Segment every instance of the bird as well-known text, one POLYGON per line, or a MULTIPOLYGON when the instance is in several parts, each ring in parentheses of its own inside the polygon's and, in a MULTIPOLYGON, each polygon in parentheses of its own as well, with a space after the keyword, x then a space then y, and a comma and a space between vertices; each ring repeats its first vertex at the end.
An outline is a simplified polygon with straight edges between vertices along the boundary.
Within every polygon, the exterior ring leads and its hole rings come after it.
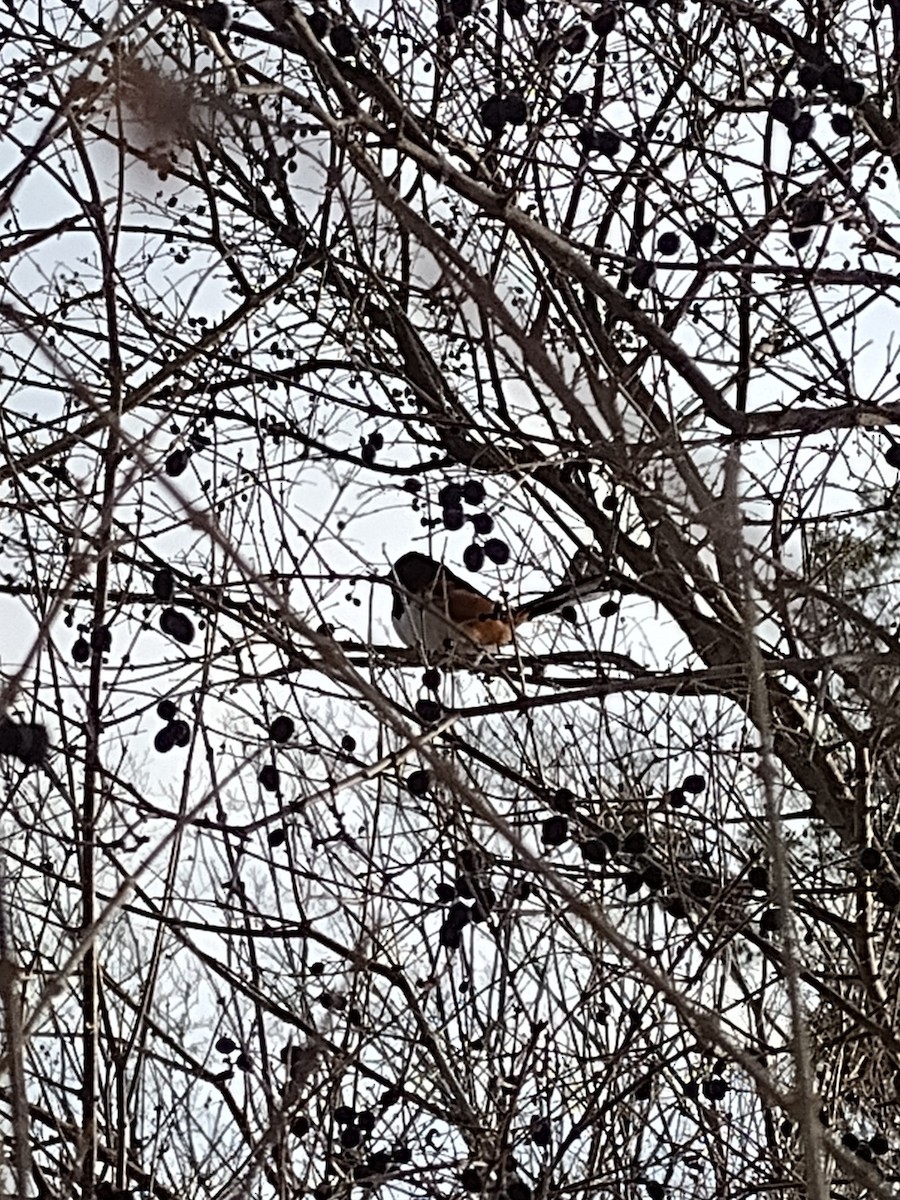
POLYGON ((535 618, 564 610, 577 598, 586 598, 607 589, 599 576, 555 588, 529 602, 511 607, 500 601, 491 599, 472 584, 462 579, 442 563, 420 552, 412 551, 401 556, 392 566, 393 601, 392 618, 395 630, 405 646, 422 648, 429 654, 454 651, 458 654, 473 655, 509 644, 518 625, 535 618))

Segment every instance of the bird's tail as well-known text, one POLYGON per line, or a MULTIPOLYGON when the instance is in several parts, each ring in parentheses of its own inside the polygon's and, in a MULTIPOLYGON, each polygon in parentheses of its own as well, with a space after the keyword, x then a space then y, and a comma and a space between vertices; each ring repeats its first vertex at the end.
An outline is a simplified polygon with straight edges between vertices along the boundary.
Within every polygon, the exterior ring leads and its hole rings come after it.
POLYGON ((543 616, 558 613, 565 608, 610 593, 611 586, 608 574, 595 575, 561 585, 539 596, 532 601, 520 604, 513 612, 513 620, 516 625, 543 616))

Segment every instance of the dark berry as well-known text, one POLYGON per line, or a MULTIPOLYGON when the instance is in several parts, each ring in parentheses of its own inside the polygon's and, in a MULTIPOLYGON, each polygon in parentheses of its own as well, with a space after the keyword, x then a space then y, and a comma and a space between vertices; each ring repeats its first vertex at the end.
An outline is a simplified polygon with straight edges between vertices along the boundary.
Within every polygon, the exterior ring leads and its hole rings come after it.
POLYGON ((355 751, 357 744, 356 740, 352 735, 346 734, 341 738, 341 747, 344 752, 351 753, 355 751))
POLYGON ((182 719, 175 719, 171 722, 170 727, 175 746, 183 748, 189 744, 191 737, 191 731, 189 723, 182 719))
POLYGON ((485 549, 474 543, 466 548, 463 555, 463 560, 467 569, 473 572, 477 572, 481 570, 484 564, 485 558, 485 549))
POLYGON ((822 77, 823 69, 819 66, 809 63, 805 63, 798 69, 798 84, 808 91, 813 90, 818 87, 822 77))
POLYGON ((800 116, 801 110, 798 100, 791 96, 781 96, 774 99, 770 106, 770 113, 773 119, 787 125, 793 123, 800 116))
POLYGON ((823 200, 817 197, 801 196, 791 205, 791 223, 794 228, 807 228, 814 227, 822 223, 825 217, 826 208, 823 200))
POLYGON ((325 12, 319 10, 315 10, 306 16, 307 22, 314 36, 321 40, 326 34, 328 27, 328 18, 325 12))
POLYGON ((494 525, 493 518, 487 513, 482 512, 473 515, 471 519, 474 532, 480 536, 486 536, 492 532, 494 525))
POLYGON ((568 117, 580 117, 584 112, 587 105, 587 98, 583 93, 573 92, 564 96, 560 103, 560 109, 563 114, 568 117))
POLYGON ((471 1193, 480 1192, 482 1188, 482 1176, 480 1171, 474 1167, 467 1167, 463 1171, 460 1177, 460 1181, 464 1190, 471 1193))
POLYGON ((601 616, 608 618, 616 614, 619 610, 619 606, 618 602, 611 600, 606 600, 599 607, 599 612, 601 616))
POLYGON ((756 890, 767 890, 769 881, 768 869, 762 865, 754 865, 747 871, 747 881, 750 887, 756 890))
POLYGON ((414 796, 421 797, 426 795, 430 786, 430 774, 425 770, 416 770, 409 775, 406 780, 406 787, 409 793, 414 796))
POLYGON ((603 37, 609 34, 614 29, 616 22, 616 12, 614 8, 610 7, 601 7, 594 16, 591 23, 593 32, 599 37, 603 37))
POLYGON ((111 649, 112 639, 111 632, 108 626, 102 625, 91 631, 90 640, 92 649, 99 653, 103 653, 107 652, 111 649))
POLYGON ((662 255, 671 255, 676 253, 680 246, 680 240, 677 234, 670 231, 662 234, 657 241, 657 250, 662 255))
POLYGON ((541 829, 541 841, 545 846, 554 847, 562 845, 568 838, 568 821, 564 815, 556 815, 544 820, 541 829))
POLYGON ((90 657, 90 646, 85 638, 79 637, 74 643, 72 647, 72 658, 77 663, 86 663, 90 657))
POLYGON ((837 95, 840 101, 849 107, 858 107, 862 102, 865 95, 865 89, 863 84, 854 80, 846 80, 838 90, 837 95))
POLYGON ((171 725, 167 725, 158 731, 154 739, 154 748, 160 753, 167 753, 174 747, 175 743, 171 725))
POLYGON ((189 645, 193 641, 195 633, 193 623, 186 615, 173 608, 167 608, 161 615, 159 624, 162 631, 179 643, 189 645))
POLYGON ((616 134, 607 130, 598 130, 592 127, 586 127, 579 132, 577 139, 585 153, 598 153, 611 158, 618 154, 621 148, 621 138, 616 134))
POLYGON ((608 855, 607 849, 603 841, 599 839, 588 839, 580 844, 580 848, 583 856, 586 861, 593 864, 598 865, 605 863, 608 855))
POLYGON ((560 35, 560 44, 562 48, 568 55, 573 56, 580 54, 586 46, 588 35, 587 27, 582 24, 577 24, 560 35))
POLYGON ((854 121, 844 113, 836 113, 831 118, 831 126, 834 133, 840 137, 851 137, 854 131, 854 121))
POLYGON ((509 546, 502 540, 495 538, 489 538, 484 544, 483 549, 485 556, 493 563, 497 565, 503 565, 509 560, 510 554, 509 546))
POLYGON ((187 449, 176 449, 170 453, 165 462, 164 470, 168 476, 174 478, 179 476, 187 469, 190 453, 187 449))
POLYGON ((620 841, 618 837, 613 831, 607 830, 603 830, 600 834, 600 839, 605 845, 610 855, 616 855, 620 849, 620 841))
POLYGON ((268 844, 273 847, 277 847, 285 842, 287 837, 286 831, 282 828, 272 830, 268 835, 268 844))
POLYGON ((156 599, 164 603, 170 602, 174 596, 175 584, 174 576, 171 570, 167 568, 162 568, 154 574, 151 585, 153 593, 156 599))
MULTIPOLYGON (((896 469, 900 469, 900 443, 892 443, 884 453, 884 457, 888 465, 896 469)), ((900 846, 897 850, 900 851, 900 846)))
POLYGON ((643 854, 647 849, 649 844, 646 836, 641 830, 631 830, 626 836, 622 843, 622 851, 627 854, 636 855, 643 854))
POLYGON ((356 40, 350 27, 344 23, 332 26, 329 37, 335 55, 339 57, 349 57, 354 54, 356 47, 356 40))
POLYGON ((526 124, 528 117, 528 109, 524 98, 516 92, 503 98, 502 105, 503 120, 507 124, 518 126, 526 124))
POLYGON ((229 6, 220 0, 210 0, 202 10, 200 19, 203 26, 210 31, 217 33, 225 32, 231 26, 232 16, 229 6))
POLYGON ((441 684, 441 672, 436 668, 430 668, 423 673, 422 680, 422 686, 432 691, 438 691, 441 684))
POLYGON ((456 901, 448 911, 447 916, 440 930, 439 938, 441 945, 449 949, 455 949, 459 947, 461 940, 461 934, 463 930, 470 921, 472 916, 472 910, 460 901, 456 901))
POLYGON ((415 705, 415 710, 418 716, 424 721, 430 723, 434 723, 439 720, 443 711, 443 706, 435 700, 427 698, 418 699, 415 705))
POLYGON ((861 852, 859 858, 860 864, 863 870, 870 872, 878 869, 882 862, 882 856, 879 850, 874 847, 865 847, 861 852))
POLYGON ((524 18, 528 10, 528 5, 527 0, 505 0, 505 10, 512 20, 520 20, 524 18))
POLYGON ((276 743, 282 744, 287 742, 293 735, 295 728, 294 721, 289 717, 285 715, 280 715, 271 722, 268 732, 269 739, 276 743))
POLYGON ((760 921, 760 931, 764 933, 773 933, 779 931, 782 927, 782 916, 779 909, 773 907, 763 912, 760 921))
POLYGON ((653 285, 656 272, 655 265, 651 262, 643 260, 636 263, 632 269, 630 277, 632 285, 637 289, 642 290, 653 285))
POLYGON ((708 249, 712 247, 717 238, 717 230, 715 224, 709 221, 704 221, 696 225, 691 232, 691 236, 696 245, 703 249, 708 249))
POLYGON ((575 794, 569 789, 565 787, 561 787, 552 795, 550 803, 552 808, 557 812, 565 814, 571 814, 574 810, 575 794))
POLYGON ((655 864, 650 864, 642 871, 642 883, 647 886, 650 890, 655 891, 659 890, 664 884, 664 876, 660 867, 655 864))
POLYGON ((276 767, 271 764, 267 764, 262 767, 258 777, 260 785, 265 791, 273 793, 278 790, 279 782, 279 773, 276 767))
POLYGON ((699 794, 706 788, 706 780, 702 775, 696 774, 691 774, 686 777, 682 784, 683 790, 691 794, 699 794))
POLYGON ((475 900, 475 893, 472 882, 469 876, 465 874, 460 874, 456 880, 455 886, 458 894, 463 900, 475 900))
POLYGON ((843 67, 837 63, 830 63, 822 70, 821 80, 822 86, 829 92, 836 92, 843 86, 845 79, 845 75, 843 67))
POLYGON ((438 503, 444 508, 460 508, 463 498, 463 489, 458 485, 454 483, 450 483, 443 486, 438 493, 438 503))
POLYGON ((469 480, 463 485, 462 492, 462 499, 468 505, 474 507, 483 503, 485 499, 486 494, 484 486, 478 480, 469 480))
POLYGON ((479 113, 482 124, 493 133, 499 133, 503 129, 506 122, 504 105, 502 97, 495 95, 483 102, 480 108, 479 113))
POLYGON ((541 1147, 545 1147, 549 1145, 551 1140, 551 1128, 549 1120, 545 1117, 541 1116, 535 1116, 530 1120, 529 1132, 531 1140, 534 1144, 541 1147))
POLYGON ((811 113, 804 112, 794 121, 788 125, 788 135, 792 142, 797 143, 801 143, 809 140, 813 133, 815 124, 815 119, 811 113))
POLYGON ((454 885, 447 882, 441 881, 435 887, 435 891, 437 898, 440 903, 448 903, 456 898, 457 891, 454 885))
POLYGON ((169 722, 175 719, 177 715, 177 708, 174 702, 169 699, 163 699, 158 703, 156 711, 158 716, 164 721, 169 722))
POLYGON ((443 510, 442 518, 445 528, 450 531, 455 531, 460 529, 464 523, 464 515, 461 508, 447 508, 443 510))
POLYGON ((215 1049, 222 1054, 229 1054, 238 1048, 236 1044, 230 1037, 224 1036, 218 1039, 215 1044, 215 1049))

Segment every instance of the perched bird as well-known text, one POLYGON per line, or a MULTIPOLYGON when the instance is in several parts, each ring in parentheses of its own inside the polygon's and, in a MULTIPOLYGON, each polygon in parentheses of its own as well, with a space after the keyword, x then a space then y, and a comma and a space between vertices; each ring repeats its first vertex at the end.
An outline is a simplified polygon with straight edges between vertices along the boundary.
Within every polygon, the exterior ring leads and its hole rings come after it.
POLYGON ((477 647, 490 649, 508 644, 512 640, 514 629, 527 620, 563 610, 577 598, 585 598, 609 589, 598 576, 556 588, 527 603, 511 607, 486 596, 472 584, 460 578, 445 566, 425 554, 413 551, 405 554, 395 562, 392 572, 395 583, 392 617, 395 631, 406 646, 421 646, 430 654, 454 649, 459 653, 477 653, 477 647))

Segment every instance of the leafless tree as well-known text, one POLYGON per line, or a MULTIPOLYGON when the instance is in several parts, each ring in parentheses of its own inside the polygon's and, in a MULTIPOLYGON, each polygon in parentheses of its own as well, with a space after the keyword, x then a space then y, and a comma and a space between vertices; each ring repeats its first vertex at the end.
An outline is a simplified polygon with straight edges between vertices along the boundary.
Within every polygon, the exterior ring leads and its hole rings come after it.
POLYGON ((896 488, 900 457, 896 316, 900 243, 900 4, 895 0, 451 0, 308 3, 93 5, 26 0, 3 17, 0 168, 3 787, 0 971, 4 1188, 10 1196, 160 1200, 369 1196, 493 1200, 894 1196, 898 1178, 900 1062, 896 917, 900 907, 896 488), (389 613, 404 597, 389 564, 414 548, 496 599, 496 619, 551 588, 572 589, 570 607, 525 625, 501 651, 397 644, 389 613))

